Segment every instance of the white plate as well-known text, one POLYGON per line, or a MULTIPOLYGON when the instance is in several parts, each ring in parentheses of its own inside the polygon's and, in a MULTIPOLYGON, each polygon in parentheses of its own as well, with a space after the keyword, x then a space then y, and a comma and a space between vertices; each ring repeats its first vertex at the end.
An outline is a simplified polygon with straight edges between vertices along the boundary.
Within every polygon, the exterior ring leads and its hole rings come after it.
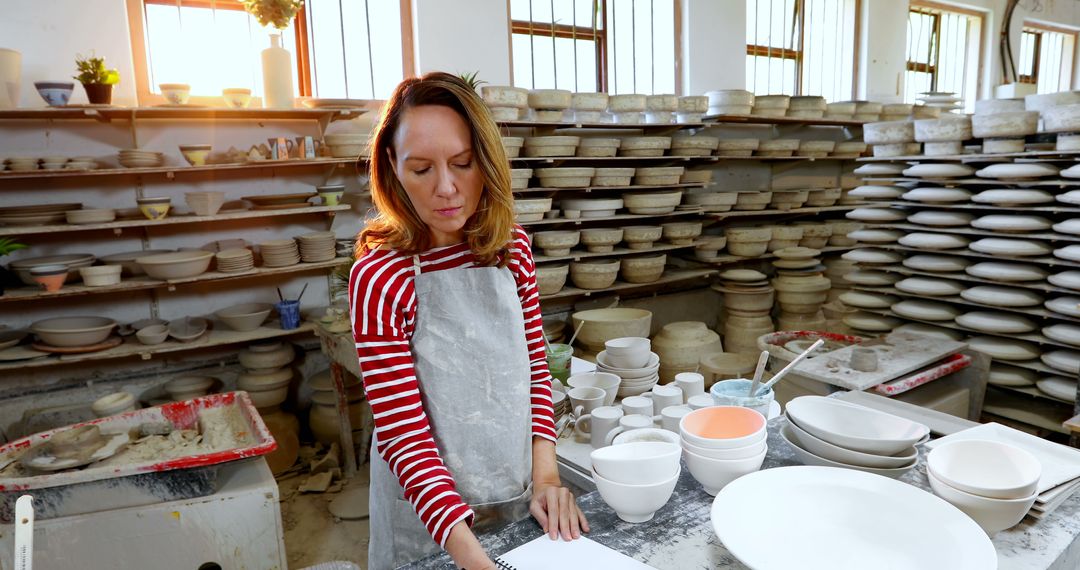
POLYGON ((970 243, 969 239, 962 236, 951 234, 944 234, 921 232, 912 232, 898 239, 900 244, 909 247, 924 250, 933 250, 954 249, 966 247, 970 243))
POLYGON ((943 211, 934 211, 928 210, 914 213, 907 218, 908 222, 922 225, 944 227, 968 226, 974 218, 974 215, 961 212, 943 211))
POLYGON ((881 455, 891 455, 901 453, 917 443, 930 432, 927 426, 890 414, 862 406, 820 396, 800 396, 789 401, 785 412, 798 423, 800 427, 813 435, 830 443, 852 450, 881 455))
POLYGON ((1055 224, 1052 227, 1055 232, 1073 235, 1080 235, 1080 219, 1076 218, 1071 218, 1055 224))
POLYGON ((1080 178, 1080 164, 1076 164, 1068 168, 1061 170, 1060 175, 1066 178, 1080 178))
POLYGON ((858 330, 872 332, 888 332, 901 325, 902 321, 892 317, 862 312, 860 311, 843 317, 842 322, 849 327, 858 330))
POLYGON ((851 190, 847 195, 865 199, 875 200, 879 199, 884 200, 895 199, 901 196, 904 192, 903 188, 895 186, 864 185, 851 190))
POLYGON ((1050 228, 1052 224, 1048 219, 1039 216, 1019 215, 986 215, 971 221, 971 227, 993 231, 1016 232, 1029 232, 1044 231, 1050 228))
POLYGON ((1009 313, 989 311, 974 311, 955 317, 956 324, 966 328, 984 332, 1000 334, 1020 334, 1034 331, 1036 327, 1035 323, 1021 315, 1009 313))
POLYGON ((1032 240, 999 238, 984 238, 972 242, 969 247, 974 251, 995 255, 1022 257, 1048 255, 1054 250, 1044 242, 1032 240))
POLYGON ((1058 287, 1076 290, 1080 291, 1080 271, 1074 270, 1067 270, 1047 277, 1047 281, 1051 284, 1058 287))
POLYGON ((902 174, 904 170, 903 165, 884 163, 871 163, 858 166, 852 173, 859 176, 864 176, 868 177, 875 176, 893 176, 902 174))
POLYGON ((964 285, 959 282, 953 280, 924 277, 909 277, 896 283, 895 288, 903 292, 919 295, 934 296, 954 296, 962 293, 965 289, 964 285))
POLYGON ((973 263, 969 260, 963 257, 940 255, 919 254, 912 255, 903 260, 903 266, 921 271, 936 272, 958 272, 963 271, 973 263))
POLYGON ((916 299, 907 299, 893 305, 891 310, 899 315, 913 319, 929 321, 950 321, 956 318, 961 312, 954 306, 946 303, 916 299))
POLYGON ((1053 368, 1074 376, 1080 373, 1080 352, 1064 349, 1059 349, 1049 352, 1045 352, 1040 356, 1043 363, 1053 368))
POLYGON ((1009 282, 1017 282, 1038 281, 1046 278, 1047 272, 1038 266, 1018 263, 996 262, 981 262, 970 266, 964 270, 969 274, 974 276, 996 281, 1009 282))
POLYGON ((856 208, 846 214, 846 218, 853 220, 871 222, 886 222, 904 220, 907 214, 904 210, 893 208, 856 208))
POLYGON ((323 98, 318 98, 314 99, 306 99, 301 102, 305 107, 313 109, 323 109, 327 108, 336 109, 351 109, 356 110, 365 109, 367 105, 376 102, 360 99, 345 99, 323 98))
POLYGON ((1066 296, 1051 299, 1045 302, 1045 308, 1053 312, 1073 317, 1080 317, 1080 307, 1077 306, 1080 304, 1080 297, 1066 296))
POLYGON ((732 555, 755 570, 862 570, 870 567, 910 570, 945 568, 952 570, 991 570, 997 568, 997 556, 993 544, 977 524, 959 510, 933 494, 905 483, 854 470, 823 467, 796 466, 762 470, 736 479, 719 492, 713 502, 711 516, 714 532, 732 555))
POLYGON ((1010 179, 1027 179, 1058 175, 1060 169, 1050 164, 1040 163, 1004 163, 990 165, 976 172, 976 176, 983 178, 1010 179))
POLYGON ((1033 371, 1015 367, 997 364, 991 364, 987 382, 994 385, 1015 387, 1035 385, 1038 375, 1033 371))
POLYGON ((1071 261, 1080 262, 1080 245, 1074 244, 1057 249, 1053 251, 1054 257, 1071 261))
POLYGON ((959 341, 963 340, 966 335, 960 331, 940 327, 923 323, 906 323, 894 329, 893 332, 906 332, 925 335, 948 340, 959 341))
POLYGON ((1060 194, 1056 196, 1056 200, 1059 202, 1076 205, 1080 205, 1080 190, 1070 190, 1070 191, 1060 194))
POLYGON ((969 348, 984 353, 995 359, 1011 361, 1025 361, 1034 359, 1039 357, 1041 353, 1037 345, 1029 342, 993 336, 976 336, 968 339, 969 348))
POLYGON ((961 164, 945 163, 928 163, 913 165, 903 171, 904 176, 908 177, 925 178, 949 178, 970 176, 975 173, 975 169, 969 166, 961 164))
POLYGON ((966 202, 971 198, 972 194, 970 191, 958 188, 947 188, 925 187, 912 189, 901 196, 904 200, 929 203, 947 203, 966 202))
POLYGON ((1055 200, 1053 194, 1042 190, 1026 189, 993 189, 983 191, 971 197, 972 202, 998 205, 1005 206, 1052 203, 1055 200))
POLYGON ((1062 377, 1047 377, 1037 381, 1036 384, 1039 390, 1057 399, 1067 402, 1073 403, 1076 401, 1077 381, 1062 377))
POLYGON ((882 243, 896 243, 904 234, 904 232, 897 230, 865 228, 848 233, 847 237, 865 243, 871 243, 875 244, 882 243))
POLYGON ((997 306, 1014 307, 1027 307, 1041 305, 1044 301, 1043 296, 1037 292, 1025 289, 986 285, 988 286, 974 286, 960 292, 961 297, 971 302, 997 306))
POLYGON ((856 270, 844 274, 843 279, 850 283, 859 285, 876 286, 887 286, 895 283, 901 278, 897 275, 883 271, 865 270, 856 270))
POLYGON ((883 264, 897 263, 903 260, 903 255, 896 252, 871 248, 862 248, 845 252, 841 257, 846 260, 858 263, 883 264))
POLYGON ((790 446, 796 459, 805 465, 848 469, 860 471, 891 478, 898 478, 912 469, 917 465, 917 460, 903 467, 897 468, 884 468, 866 467, 834 460, 815 453, 795 442, 795 427, 790 423, 783 426, 780 433, 783 440, 790 446))
POLYGON ((899 300, 896 296, 858 291, 849 291, 839 295, 839 300, 847 306, 858 308, 875 309, 886 309, 899 300))
POLYGON ((1074 346, 1080 347, 1080 326, 1063 323, 1058 323, 1047 326, 1042 329, 1042 334, 1048 338, 1060 342, 1074 346))

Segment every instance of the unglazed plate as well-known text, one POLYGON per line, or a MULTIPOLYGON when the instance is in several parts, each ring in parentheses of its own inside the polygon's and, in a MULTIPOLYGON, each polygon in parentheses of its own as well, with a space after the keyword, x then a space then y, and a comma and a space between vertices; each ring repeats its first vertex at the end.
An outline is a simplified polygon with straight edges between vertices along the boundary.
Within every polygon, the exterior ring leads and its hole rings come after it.
POLYGON ((1048 395, 1056 399, 1072 403, 1076 402, 1077 382, 1075 379, 1070 379, 1058 376, 1054 376, 1041 379, 1036 382, 1037 388, 1048 395))
POLYGON ((1046 337, 1056 341, 1075 346, 1080 347, 1080 326, 1064 323, 1058 323, 1042 328, 1042 334, 1046 337))
POLYGON ((1074 244, 1057 249, 1053 251, 1054 257, 1071 261, 1080 262, 1080 245, 1074 244))
POLYGON ((968 246, 970 240, 962 236, 951 234, 943 234, 920 232, 912 232, 898 239, 900 244, 909 247, 926 250, 937 250, 962 248, 968 246))
POLYGON ((913 299, 907 299, 893 305, 891 309, 894 313, 909 318, 928 321, 950 321, 956 318, 960 312, 956 307, 950 304, 932 301, 913 299))
POLYGON ((1080 291, 1080 271, 1076 270, 1067 270, 1047 277, 1047 281, 1054 286, 1069 289, 1080 291))
POLYGON ((1061 371, 1065 372, 1073 377, 1077 376, 1080 371, 1080 352, 1064 349, 1060 349, 1049 352, 1046 352, 1041 355, 1041 359, 1046 365, 1061 371))
POLYGON ((905 189, 897 186, 892 186, 864 185, 851 190, 848 194, 850 196, 872 200, 889 200, 898 198, 904 193, 905 189))
POLYGON ((857 208, 845 214, 847 218, 853 220, 869 222, 884 222, 897 221, 906 219, 907 214, 904 210, 893 208, 857 208))
POLYGON ((940 227, 964 227, 969 226, 975 215, 961 212, 925 210, 917 212, 909 216, 907 220, 912 223, 922 225, 940 227))
POLYGON ((882 163, 871 163, 864 164, 854 169, 853 174, 860 176, 870 177, 875 176, 896 176, 902 174, 904 170, 903 166, 898 164, 882 163))
POLYGON ((896 297, 891 295, 874 293, 859 291, 849 291, 839 296, 839 300, 846 305, 857 308, 876 309, 886 309, 900 300, 896 297))
POLYGON ((913 323, 906 323, 894 329, 894 332, 906 332, 920 334, 945 340, 960 341, 966 336, 963 332, 928 324, 911 322, 913 323))
POLYGON ((940 279, 925 277, 909 277, 896 283, 895 288, 901 291, 917 295, 932 296, 954 296, 960 294, 964 291, 964 285, 957 281, 946 279, 940 279))
POLYGON ((1044 280, 1048 273, 1039 266, 1027 264, 1002 262, 981 262, 968 267, 964 270, 970 275, 996 281, 1009 282, 1023 282, 1044 280))
POLYGON ((879 264, 890 264, 902 262, 904 256, 896 252, 872 248, 862 248, 845 252, 841 257, 846 260, 858 263, 879 264))
POLYGON ((1060 169, 1050 164, 1040 163, 1004 163, 990 165, 976 172, 976 176, 981 178, 1002 179, 1027 179, 1038 178, 1057 175, 1060 169))
POLYGON ((925 187, 912 189, 901 196, 904 200, 928 203, 949 203, 966 202, 971 198, 972 194, 969 190, 958 188, 925 187))
POLYGON ((1010 366, 998 364, 992 364, 988 376, 988 383, 995 385, 1002 386, 1017 387, 1034 385, 1038 377, 1037 373, 1031 370, 1010 366))
POLYGON ((971 226, 975 228, 1003 232, 1035 232, 1048 230, 1052 225, 1050 220, 1039 216, 1021 215, 986 215, 972 221, 971 226))
POLYGON ((1055 195, 1042 190, 1028 189, 992 189, 980 192, 971 197, 971 201, 975 203, 1005 206, 1026 205, 1052 203, 1055 195))
POLYGON ((915 270, 933 272, 958 272, 963 271, 973 263, 967 258, 955 256, 938 255, 928 254, 917 254, 907 257, 903 262, 904 266, 915 270))
POLYGON ((969 246, 971 250, 987 254, 1017 257, 1024 257, 1048 255, 1054 250, 1044 242, 1040 241, 1020 239, 992 238, 984 238, 973 242, 969 246))
POLYGON ((904 176, 919 178, 952 178, 969 176, 975 173, 975 169, 967 165, 950 163, 925 163, 911 166, 903 171, 904 176))
POLYGON ((956 317, 955 322, 960 326, 982 332, 1001 334, 1019 334, 1026 333, 1036 330, 1036 325, 1032 320, 1018 314, 990 311, 972 311, 956 317))
POLYGON ((961 297, 974 303, 989 305, 1009 307, 1027 307, 1041 305, 1044 301, 1043 295, 1031 290, 1012 287, 1006 287, 985 285, 967 288, 959 293, 961 297))
POLYGON ((993 336, 976 336, 968 339, 969 348, 988 354, 991 358, 1010 361, 1025 361, 1034 359, 1039 357, 1041 353, 1037 345, 1029 342, 993 336))
POLYGON ((1080 297, 1066 296, 1051 299, 1045 302, 1045 308, 1053 312, 1074 317, 1080 317, 1080 297))

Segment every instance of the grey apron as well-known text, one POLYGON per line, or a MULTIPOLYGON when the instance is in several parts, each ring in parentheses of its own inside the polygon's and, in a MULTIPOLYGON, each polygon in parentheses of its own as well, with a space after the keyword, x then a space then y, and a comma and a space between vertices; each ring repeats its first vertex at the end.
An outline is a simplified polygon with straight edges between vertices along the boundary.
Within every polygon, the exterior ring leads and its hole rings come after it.
MULTIPOLYGON (((496 267, 458 268, 421 274, 419 260, 414 256, 415 286, 418 308, 411 349, 423 404, 439 454, 455 480, 457 491, 476 514, 473 529, 503 524, 527 517, 531 488, 531 374, 523 313, 514 277, 508 269, 496 267)), ((429 535, 388 465, 377 452, 373 440, 371 457, 369 570, 392 569, 440 551, 439 545, 429 535)))

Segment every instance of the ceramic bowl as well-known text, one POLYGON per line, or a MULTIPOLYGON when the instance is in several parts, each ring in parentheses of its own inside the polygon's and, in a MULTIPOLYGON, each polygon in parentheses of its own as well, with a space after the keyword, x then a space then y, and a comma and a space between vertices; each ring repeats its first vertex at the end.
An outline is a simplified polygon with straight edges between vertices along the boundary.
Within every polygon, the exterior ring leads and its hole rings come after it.
POLYGON ((592 477, 602 498, 617 514, 619 518, 627 522, 638 523, 646 522, 652 519, 656 511, 663 507, 669 499, 679 479, 679 471, 668 480, 647 485, 630 485, 613 482, 599 475, 593 469, 592 477))
POLYGON ((607 288, 614 284, 621 264, 619 260, 586 260, 570 263, 570 276, 575 286, 583 289, 594 290, 607 288))
POLYGON ((678 434, 659 428, 642 428, 623 432, 616 436, 613 441, 613 445, 620 445, 638 442, 659 442, 671 444, 677 447, 680 445, 680 439, 678 434))
POLYGON ((158 85, 162 94, 169 103, 173 105, 183 105, 187 103, 190 97, 190 85, 179 83, 164 83, 158 85))
POLYGON ((794 419, 802 429, 821 439, 838 446, 865 453, 881 455, 891 455, 903 452, 926 436, 930 431, 926 426, 883 412, 819 396, 800 396, 788 402, 786 409, 788 415, 794 419))
POLYGON ((999 499, 1024 499, 1035 493, 1042 470, 1042 465, 1034 455, 1018 447, 994 441, 972 440, 960 440, 935 447, 927 456, 927 468, 929 472, 955 489, 983 497, 999 499))
POLYGON ((757 411, 746 408, 730 406, 714 406, 697 410, 683 417, 680 423, 680 430, 683 440, 700 447, 729 449, 747 446, 764 439, 766 435, 766 421, 764 416, 757 411))
POLYGON ((1016 499, 995 499, 974 495, 955 488, 942 481, 931 472, 927 472, 931 488, 934 493, 959 509, 973 519, 991 538, 998 532, 1012 527, 1021 522, 1039 496, 1034 493, 1028 497, 1016 499))
POLYGON ((120 283, 122 268, 120 265, 104 265, 98 266, 83 267, 78 269, 85 285, 91 287, 96 287, 114 285, 120 283))
POLYGON ((624 379, 624 381, 637 380, 643 380, 656 374, 659 368, 660 357, 654 352, 649 352, 647 362, 639 367, 622 367, 616 366, 610 361, 606 350, 599 351, 596 358, 599 371, 612 373, 624 379))
POLYGON ((667 259, 667 254, 660 254, 660 255, 637 257, 629 257, 623 258, 620 264, 620 272, 622 279, 629 283, 651 283, 660 279, 663 275, 667 259))
POLYGON ((139 329, 135 334, 136 338, 143 344, 148 345, 155 345, 163 343, 167 339, 169 334, 167 326, 162 324, 155 324, 139 329))
POLYGON ((149 277, 162 280, 168 280, 188 278, 199 275, 207 271, 214 256, 214 252, 196 251, 179 251, 178 252, 150 255, 137 258, 135 261, 149 277))
POLYGON ((192 166, 202 166, 206 164, 207 157, 211 154, 212 145, 204 144, 195 144, 193 145, 180 145, 179 149, 187 162, 192 166))
POLYGON ((688 452, 708 459, 733 460, 748 459, 756 456, 767 449, 767 441, 764 439, 746 446, 736 448, 720 449, 704 447, 695 445, 684 440, 681 442, 682 448, 688 452))
POLYGON ((781 437, 791 448, 797 460, 805 465, 842 468, 862 471, 891 478, 898 478, 916 467, 917 460, 899 468, 877 468, 852 465, 834 461, 817 455, 805 449, 796 443, 792 435, 792 428, 790 422, 782 428, 780 433, 781 437))
POLYGON ((632 369, 645 367, 650 360, 651 348, 651 339, 640 337, 623 337, 609 340, 605 342, 605 350, 608 363, 616 368, 625 369, 632 369))
POLYGON ((114 221, 116 216, 115 210, 111 209, 82 209, 80 210, 73 210, 65 212, 66 221, 70 224, 82 224, 105 223, 114 221))
POLYGON ((583 387, 595 387, 604 390, 606 394, 603 405, 610 406, 614 404, 618 389, 621 382, 621 378, 614 374, 602 372, 589 372, 587 373, 577 374, 569 377, 566 384, 572 388, 583 387))
MULTIPOLYGON (((704 489, 709 495, 714 496, 728 484, 742 476, 759 470, 767 453, 767 447, 757 455, 741 459, 714 459, 698 455, 689 451, 684 451, 684 457, 687 467, 694 479, 701 483, 704 489)), ((691 413, 707 410, 711 408, 704 408, 691 413)))
POLYGON ((172 379, 163 385, 164 389, 174 401, 183 401, 199 397, 206 395, 217 380, 211 377, 195 376, 183 376, 172 379))
POLYGON ((215 313, 218 319, 225 323, 232 330, 244 332, 254 330, 261 326, 269 315, 273 307, 270 303, 244 303, 220 310, 215 313))
POLYGON ((610 481, 621 484, 634 485, 648 485, 669 480, 679 472, 681 451, 679 446, 664 442, 638 442, 619 445, 612 445, 592 451, 590 455, 593 470, 610 481))
POLYGON ((250 104, 251 96, 251 90, 247 88, 226 88, 222 90, 223 98, 227 106, 233 108, 246 108, 250 104))
POLYGON ((644 309, 628 308, 609 308, 574 312, 571 317, 574 330, 580 329, 578 340, 585 345, 599 349, 603 347, 605 342, 613 338, 624 337, 648 337, 650 332, 652 312, 644 309))
POLYGON ((203 192, 191 192, 185 193, 185 199, 187 204, 196 215, 205 216, 211 216, 217 214, 225 200, 225 196, 224 192, 214 191, 205 191, 203 192))
POLYGON ((897 455, 881 455, 862 453, 834 445, 805 431, 789 418, 790 431, 787 435, 791 441, 804 449, 821 457, 841 463, 863 467, 884 468, 898 468, 909 466, 917 460, 918 453, 914 446, 897 455))
POLYGON ((88 316, 75 316, 71 317, 58 317, 41 320, 33 323, 30 327, 30 331, 36 335, 46 344, 59 347, 77 347, 95 345, 107 339, 117 324, 115 320, 106 317, 88 316))
POLYGON ((181 342, 190 342, 195 340, 202 336, 208 328, 209 324, 206 319, 200 318, 186 318, 169 321, 168 325, 168 331, 170 336, 181 342))
POLYGON ((557 265, 537 265, 536 272, 537 287, 540 295, 551 295, 559 292, 565 285, 569 272, 569 264, 561 264, 557 265))
POLYGON ((74 83, 65 81, 40 81, 33 83, 38 93, 50 107, 61 107, 67 105, 74 88, 74 83))
POLYGON ((148 220, 157 220, 164 219, 167 215, 171 207, 170 198, 149 198, 145 199, 138 199, 138 209, 148 220))

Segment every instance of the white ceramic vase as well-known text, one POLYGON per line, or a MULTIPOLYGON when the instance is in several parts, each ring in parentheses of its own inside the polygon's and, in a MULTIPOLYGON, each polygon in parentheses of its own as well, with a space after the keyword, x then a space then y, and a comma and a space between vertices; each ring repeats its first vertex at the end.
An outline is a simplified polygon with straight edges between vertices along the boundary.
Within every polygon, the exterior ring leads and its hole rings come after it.
POLYGON ((12 109, 18 107, 21 83, 21 53, 15 50, 0 47, 0 109, 12 109))
POLYGON ((294 90, 292 74, 293 61, 290 52, 282 47, 280 33, 270 34, 271 46, 261 52, 264 91, 263 96, 263 103, 265 108, 292 108, 294 104, 294 90))

